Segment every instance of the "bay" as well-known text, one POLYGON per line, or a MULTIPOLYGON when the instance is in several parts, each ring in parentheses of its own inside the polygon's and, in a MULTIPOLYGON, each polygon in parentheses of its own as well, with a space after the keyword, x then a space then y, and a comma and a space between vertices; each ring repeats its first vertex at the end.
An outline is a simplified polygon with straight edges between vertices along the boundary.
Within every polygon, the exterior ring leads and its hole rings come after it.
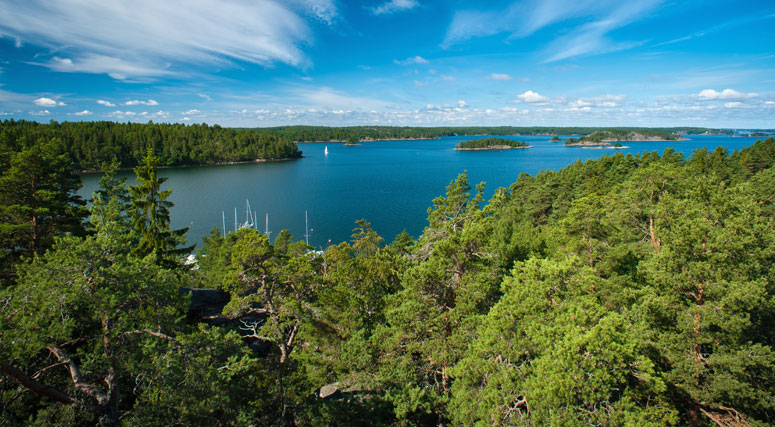
MULTIPOLYGON (((486 181, 486 197, 491 197, 497 187, 509 187, 522 172, 534 175, 543 170, 558 170, 579 160, 583 161, 618 152, 635 154, 647 151, 662 151, 669 146, 688 157, 696 149, 705 147, 712 150, 721 145, 731 152, 748 146, 763 138, 713 135, 692 135, 689 141, 649 142, 631 142, 626 149, 587 149, 549 142, 550 136, 524 136, 507 138, 525 141, 534 148, 499 151, 454 151, 455 144, 472 137, 445 137, 437 140, 373 141, 347 146, 341 143, 299 143, 304 158, 290 161, 204 167, 192 167, 160 170, 159 175, 169 178, 163 187, 173 189, 170 199, 175 205, 171 211, 173 229, 189 226, 188 241, 201 246, 201 239, 215 227, 221 229, 224 216, 227 230, 235 229, 234 211, 236 207, 239 223, 245 221, 246 199, 258 216, 258 227, 263 233, 267 213, 272 239, 282 229, 288 229, 296 239, 304 239, 306 210, 310 229, 309 243, 318 248, 349 240, 357 219, 366 219, 379 234, 389 242, 404 229, 417 238, 426 225, 427 211, 434 198, 445 193, 445 187, 463 171, 467 171, 471 185, 486 181)), ((99 174, 85 174, 79 194, 88 200, 98 187, 99 174)), ((123 172, 133 183, 131 172, 123 172)))

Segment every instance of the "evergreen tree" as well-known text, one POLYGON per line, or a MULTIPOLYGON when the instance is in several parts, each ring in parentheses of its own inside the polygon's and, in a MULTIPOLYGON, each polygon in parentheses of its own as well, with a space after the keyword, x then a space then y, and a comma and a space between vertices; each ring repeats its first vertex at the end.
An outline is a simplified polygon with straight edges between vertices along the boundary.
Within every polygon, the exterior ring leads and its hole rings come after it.
POLYGON ((134 170, 138 184, 129 188, 131 201, 130 216, 134 230, 137 235, 137 246, 134 250, 135 255, 142 257, 153 254, 157 264, 169 267, 180 266, 180 258, 191 252, 195 246, 177 247, 185 242, 185 235, 188 228, 170 230, 170 215, 169 210, 174 204, 167 199, 171 193, 171 189, 161 191, 161 185, 167 180, 157 175, 158 159, 150 146, 143 160, 134 170))
POLYGON ((73 173, 72 164, 67 156, 63 154, 58 141, 38 141, 30 147, 9 155, 7 165, 0 176, 0 275, 6 279, 13 274, 12 266, 22 257, 42 252, 53 244, 55 236, 67 234, 82 235, 84 231, 83 222, 87 214, 84 201, 75 193, 81 185, 80 177, 73 173))

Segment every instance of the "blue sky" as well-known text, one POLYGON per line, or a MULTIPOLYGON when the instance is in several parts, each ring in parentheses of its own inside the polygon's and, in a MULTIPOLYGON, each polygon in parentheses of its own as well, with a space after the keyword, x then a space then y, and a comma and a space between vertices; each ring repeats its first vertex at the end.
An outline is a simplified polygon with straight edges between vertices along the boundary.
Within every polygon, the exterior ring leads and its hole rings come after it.
POLYGON ((335 0, 0 0, 0 118, 67 121, 88 120, 199 123, 252 127, 301 124, 435 126, 460 125, 698 126, 740 128, 775 128, 775 3, 771 0, 720 1, 600 0, 447 1, 401 0, 347 1, 335 0))

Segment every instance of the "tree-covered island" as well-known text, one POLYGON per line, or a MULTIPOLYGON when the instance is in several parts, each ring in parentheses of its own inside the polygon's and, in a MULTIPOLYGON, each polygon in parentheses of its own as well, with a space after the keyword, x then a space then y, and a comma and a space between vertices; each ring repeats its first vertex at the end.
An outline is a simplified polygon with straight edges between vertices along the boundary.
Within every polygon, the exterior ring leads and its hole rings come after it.
POLYGON ((523 141, 518 141, 504 138, 490 137, 492 138, 474 139, 459 142, 454 149, 460 151, 470 151, 493 150, 503 150, 525 148, 531 148, 523 141))
POLYGON ((597 130, 587 135, 576 138, 569 138, 565 141, 565 145, 570 146, 606 146, 616 142, 632 142, 655 141, 682 141, 687 139, 682 137, 677 133, 655 129, 639 129, 611 129, 597 130))

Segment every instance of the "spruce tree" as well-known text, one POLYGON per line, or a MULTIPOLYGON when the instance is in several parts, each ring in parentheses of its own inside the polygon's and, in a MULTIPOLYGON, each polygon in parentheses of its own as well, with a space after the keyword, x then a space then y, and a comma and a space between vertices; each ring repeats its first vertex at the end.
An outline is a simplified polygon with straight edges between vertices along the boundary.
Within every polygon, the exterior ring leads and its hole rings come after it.
POLYGON ((153 254, 157 264, 167 267, 181 266, 180 258, 191 252, 195 246, 177 247, 185 242, 185 237, 188 227, 175 230, 170 229, 170 215, 169 210, 174 204, 167 199, 173 190, 169 189, 162 191, 161 186, 167 179, 157 175, 158 158, 154 155, 153 150, 149 147, 146 154, 141 163, 134 170, 138 184, 129 187, 130 199, 130 218, 137 237, 137 245, 133 251, 137 256, 143 257, 153 254))

